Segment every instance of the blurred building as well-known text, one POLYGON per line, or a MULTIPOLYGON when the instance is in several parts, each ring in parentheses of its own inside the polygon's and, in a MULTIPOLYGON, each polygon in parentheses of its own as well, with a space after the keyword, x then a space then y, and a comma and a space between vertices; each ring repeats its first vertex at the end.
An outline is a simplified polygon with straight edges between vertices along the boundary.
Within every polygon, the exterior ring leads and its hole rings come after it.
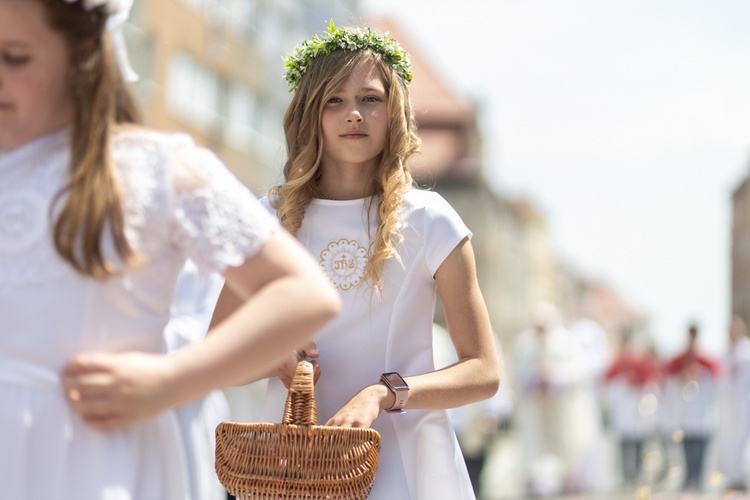
MULTIPOLYGON (((529 325, 534 305, 540 301, 559 302, 556 259, 543 215, 529 201, 510 199, 493 192, 484 177, 481 136, 478 124, 478 107, 455 94, 433 69, 414 44, 393 22, 385 19, 367 21, 379 31, 388 31, 410 53, 414 77, 410 90, 422 144, 422 152, 412 159, 410 166, 415 179, 420 186, 432 188, 443 196, 457 211, 473 233, 472 242, 476 256, 478 277, 494 329, 502 343, 529 325)), ((440 308, 436 315, 436 321, 444 326, 445 322, 440 308)))
POLYGON ((750 323, 750 173, 739 184, 732 194, 731 257, 731 292, 732 312, 740 315, 746 322, 750 323))
POLYGON ((241 180, 260 194, 279 180, 285 154, 283 143, 282 118, 290 97, 283 76, 282 58, 302 40, 326 28, 330 18, 343 24, 356 18, 357 0, 136 0, 126 35, 132 62, 141 79, 133 86, 148 125, 163 130, 187 132, 199 142, 216 152, 238 176, 241 180))
POLYGON ((564 315, 570 320, 582 317, 592 319, 601 325, 607 333, 611 348, 615 351, 620 344, 620 338, 624 331, 634 335, 639 347, 646 347, 652 344, 653 340, 650 336, 647 317, 635 306, 623 297, 610 285, 604 281, 587 276, 581 270, 569 265, 561 265, 559 281, 561 288, 561 309, 564 315))

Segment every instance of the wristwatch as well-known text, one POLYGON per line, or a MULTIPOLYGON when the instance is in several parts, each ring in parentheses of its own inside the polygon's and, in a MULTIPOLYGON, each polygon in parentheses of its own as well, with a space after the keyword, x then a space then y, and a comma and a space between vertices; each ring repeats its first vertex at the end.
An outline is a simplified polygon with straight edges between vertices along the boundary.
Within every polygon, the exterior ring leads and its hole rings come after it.
POLYGON ((381 380, 394 394, 396 398, 394 405, 385 411, 389 413, 404 413, 403 409, 406 405, 408 397, 409 386, 401 376, 401 375, 396 372, 389 372, 381 374, 381 380))

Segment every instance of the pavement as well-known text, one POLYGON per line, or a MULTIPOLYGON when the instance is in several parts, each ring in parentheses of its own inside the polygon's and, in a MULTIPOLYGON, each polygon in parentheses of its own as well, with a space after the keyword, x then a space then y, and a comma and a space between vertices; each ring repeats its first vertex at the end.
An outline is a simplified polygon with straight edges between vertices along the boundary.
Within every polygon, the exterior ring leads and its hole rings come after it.
POLYGON ((572 495, 532 496, 525 493, 520 466, 520 444, 512 430, 501 433, 493 440, 487 460, 480 476, 480 491, 477 500, 522 500, 532 498, 563 500, 710 500, 718 499, 750 500, 750 493, 745 493, 725 491, 722 487, 721 475, 710 470, 714 458, 710 452, 706 460, 707 470, 704 489, 699 492, 681 492, 683 463, 679 445, 668 446, 665 458, 656 452, 654 444, 646 448, 644 462, 644 478, 636 488, 622 488, 620 479, 617 441, 613 436, 606 434, 602 444, 602 451, 599 463, 601 472, 590 492, 572 495))

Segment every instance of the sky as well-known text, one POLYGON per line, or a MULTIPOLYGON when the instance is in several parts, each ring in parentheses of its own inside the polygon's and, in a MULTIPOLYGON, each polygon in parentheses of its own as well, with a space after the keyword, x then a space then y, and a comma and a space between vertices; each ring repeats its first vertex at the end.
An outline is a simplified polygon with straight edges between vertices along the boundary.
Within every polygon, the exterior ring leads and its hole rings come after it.
POLYGON ((750 167, 750 0, 392 0, 362 0, 366 15, 387 15, 457 94, 478 104, 485 152, 485 177, 499 194, 529 198, 545 216, 559 257, 590 277, 607 283, 647 316, 659 352, 669 354, 684 346, 688 322, 700 323, 704 348, 719 354, 724 348, 730 308, 729 240, 731 220, 731 194, 750 167))

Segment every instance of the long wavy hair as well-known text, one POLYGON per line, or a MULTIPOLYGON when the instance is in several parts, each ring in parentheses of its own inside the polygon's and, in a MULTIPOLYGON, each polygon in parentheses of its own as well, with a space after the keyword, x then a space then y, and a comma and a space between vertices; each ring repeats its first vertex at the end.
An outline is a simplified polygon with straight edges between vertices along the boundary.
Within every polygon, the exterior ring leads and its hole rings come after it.
POLYGON ((106 15, 99 9, 85 11, 80 2, 68 3, 61 0, 38 0, 44 5, 49 26, 63 37, 68 45, 70 56, 69 84, 74 102, 71 151, 68 181, 55 200, 63 205, 54 225, 54 241, 57 252, 78 272, 101 280, 119 273, 114 265, 105 258, 102 247, 104 238, 109 229, 118 256, 125 265, 132 265, 138 258, 125 237, 123 200, 110 152, 110 136, 117 124, 132 124, 140 121, 134 101, 119 70, 106 28, 106 15))
POLYGON ((361 61, 374 61, 383 82, 387 96, 388 133, 386 143, 381 155, 373 180, 377 202, 377 230, 374 236, 370 235, 370 255, 364 276, 378 291, 382 286, 382 268, 389 259, 398 258, 397 247, 403 238, 400 232, 400 210, 404 194, 412 188, 414 183, 407 165, 408 158, 419 150, 421 142, 416 133, 416 125, 407 85, 379 55, 368 48, 355 51, 339 50, 315 60, 305 72, 286 112, 283 123, 286 141, 287 159, 283 169, 284 183, 271 189, 271 199, 282 225, 294 235, 300 229, 307 206, 315 196, 317 182, 320 177, 323 146, 321 119, 324 106, 361 61))

